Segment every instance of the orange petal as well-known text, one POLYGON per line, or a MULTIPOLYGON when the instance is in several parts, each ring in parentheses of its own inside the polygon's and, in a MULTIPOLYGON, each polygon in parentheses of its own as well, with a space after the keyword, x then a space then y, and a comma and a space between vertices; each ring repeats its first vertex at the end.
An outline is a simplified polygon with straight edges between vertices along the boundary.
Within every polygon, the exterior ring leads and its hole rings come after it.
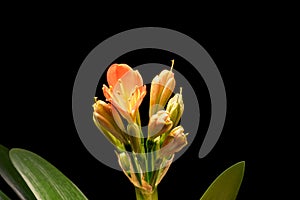
POLYGON ((119 79, 126 73, 131 70, 132 70, 132 68, 126 64, 112 64, 109 68, 107 72, 107 81, 109 85, 110 86, 114 87, 118 80, 119 79))
POLYGON ((111 101, 112 97, 112 93, 111 95, 112 91, 111 93, 111 88, 108 88, 104 83, 102 88, 103 92, 103 93, 106 99, 106 101, 111 101))

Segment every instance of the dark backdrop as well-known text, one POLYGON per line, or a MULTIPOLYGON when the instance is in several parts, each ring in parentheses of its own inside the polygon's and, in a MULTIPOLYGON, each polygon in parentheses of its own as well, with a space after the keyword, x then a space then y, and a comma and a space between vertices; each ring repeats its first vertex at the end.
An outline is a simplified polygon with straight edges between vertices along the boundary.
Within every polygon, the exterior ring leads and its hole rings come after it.
MULTIPOLYGON (((76 74, 81 64, 90 51, 105 39, 119 32, 133 28, 147 26, 156 26, 174 29, 191 37, 204 47, 216 64, 222 76, 226 89, 228 105, 225 125, 220 138, 213 150, 203 159, 198 159, 198 154, 209 120, 209 101, 204 83, 199 76, 190 74, 189 79, 196 89, 196 93, 203 94, 201 109, 203 115, 197 137, 183 156, 173 163, 169 171, 159 186, 159 199, 179 199, 179 196, 185 195, 187 199, 199 199, 211 182, 225 169, 236 162, 245 161, 246 166, 244 179, 237 199, 261 199, 262 195, 268 196, 277 188, 268 189, 267 185, 274 184, 268 163, 275 158, 274 152, 271 148, 272 141, 268 128, 270 124, 267 119, 271 108, 268 93, 272 92, 273 88, 264 73, 269 69, 264 60, 266 44, 268 33, 260 30, 268 29, 262 25, 256 25, 249 21, 241 23, 237 21, 229 22, 211 23, 199 22, 199 26, 189 25, 184 22, 152 23, 139 23, 131 22, 123 23, 99 21, 93 24, 78 20, 64 19, 55 20, 47 19, 40 21, 35 18, 14 20, 6 24, 3 38, 4 48, 1 78, 2 129, 0 136, 0 143, 10 148, 19 147, 32 151, 42 156, 58 168, 78 186, 89 199, 99 199, 104 195, 113 194, 112 199, 134 199, 134 188, 122 172, 114 170, 97 161, 85 148, 78 136, 74 125, 72 113, 72 90, 76 74)), ((171 54, 149 50, 121 57, 119 61, 127 63, 133 67, 137 64, 152 62, 159 62, 170 66, 171 54)), ((186 64, 184 60, 177 57, 174 65, 186 64)), ((0 186, 5 191, 11 192, 0 179, 0 186)), ((189 65, 185 70, 181 69, 183 75, 188 76, 189 65)))

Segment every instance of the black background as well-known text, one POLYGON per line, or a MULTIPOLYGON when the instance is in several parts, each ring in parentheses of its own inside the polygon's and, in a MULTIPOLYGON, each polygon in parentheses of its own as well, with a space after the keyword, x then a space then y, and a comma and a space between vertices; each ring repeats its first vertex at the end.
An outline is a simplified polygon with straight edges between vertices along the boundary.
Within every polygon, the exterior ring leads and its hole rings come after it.
MULTIPOLYGON (((278 147, 274 140, 280 136, 269 129, 277 123, 269 119, 274 117, 274 103, 271 98, 276 87, 273 82, 275 68, 271 69, 268 63, 269 56, 267 52, 271 42, 269 26, 265 21, 235 20, 230 19, 222 21, 210 22, 200 21, 192 25, 182 22, 155 23, 151 22, 140 23, 132 21, 124 23, 118 22, 105 22, 101 20, 94 23, 77 19, 66 18, 54 19, 50 18, 37 20, 37 15, 29 18, 18 18, 5 24, 3 40, 3 55, 1 87, 2 121, 2 129, 0 137, 0 143, 9 148, 19 147, 32 151, 40 155, 58 168, 78 186, 89 199, 101 199, 103 195, 112 195, 112 199, 135 199, 134 188, 122 172, 114 170, 97 161, 85 148, 78 137, 73 120, 72 111, 72 90, 77 71, 85 58, 93 48, 109 37, 120 32, 133 28, 148 26, 155 26, 169 28, 179 31, 191 37, 204 47, 216 64, 222 76, 226 90, 228 107, 226 121, 220 138, 213 150, 203 159, 198 158, 199 149, 209 122, 209 102, 204 82, 197 75, 189 74, 188 70, 193 70, 190 66, 182 69, 185 60, 178 57, 175 62, 175 67, 188 77, 197 92, 204 96, 201 107, 204 113, 196 139, 184 155, 174 162, 158 188, 160 199, 178 199, 184 195, 186 199, 194 200, 199 199, 211 182, 226 168, 237 162, 246 161, 245 176, 238 195, 238 199, 261 199, 272 196, 275 191, 283 191, 278 180, 284 176, 277 172, 273 173, 274 167, 278 168, 283 159, 273 147, 278 147)), ((171 57, 177 55, 154 53, 149 50, 121 57, 118 61, 128 63, 133 67, 138 64, 153 62, 159 62, 170 66, 171 57)), ((12 196, 13 194, 1 179, 0 188, 12 196)))

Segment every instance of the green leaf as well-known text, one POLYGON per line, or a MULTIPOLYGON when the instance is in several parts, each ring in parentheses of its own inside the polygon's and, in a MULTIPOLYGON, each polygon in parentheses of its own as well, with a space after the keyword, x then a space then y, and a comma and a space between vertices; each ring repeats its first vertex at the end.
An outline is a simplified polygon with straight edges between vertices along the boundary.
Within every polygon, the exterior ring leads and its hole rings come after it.
POLYGON ((0 200, 11 200, 11 199, 0 190, 0 200))
POLYGON ((203 195, 200 200, 235 200, 237 195, 244 175, 245 163, 246 162, 242 161, 235 164, 228 168, 217 177, 209 187, 203 195))
POLYGON ((9 154, 13 164, 18 171, 26 182, 36 197, 37 199, 50 200, 85 200, 87 199, 82 192, 78 189, 76 185, 69 180, 66 176, 55 167, 47 161, 38 155, 32 152, 23 149, 15 148, 10 150, 9 154))
POLYGON ((1 145, 0 146, 0 175, 6 182, 14 191, 20 198, 20 199, 27 200, 33 200, 37 199, 35 197, 21 176, 15 168, 12 163, 9 157, 9 149, 1 145))

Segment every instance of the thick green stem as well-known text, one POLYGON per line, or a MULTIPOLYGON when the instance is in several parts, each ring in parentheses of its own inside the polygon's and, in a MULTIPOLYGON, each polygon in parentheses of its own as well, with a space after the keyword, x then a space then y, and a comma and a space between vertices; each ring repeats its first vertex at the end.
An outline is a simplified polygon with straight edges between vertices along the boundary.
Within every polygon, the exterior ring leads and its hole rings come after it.
POLYGON ((136 199, 137 200, 158 200, 158 198, 157 187, 152 190, 152 192, 147 191, 137 187, 135 187, 136 199))

